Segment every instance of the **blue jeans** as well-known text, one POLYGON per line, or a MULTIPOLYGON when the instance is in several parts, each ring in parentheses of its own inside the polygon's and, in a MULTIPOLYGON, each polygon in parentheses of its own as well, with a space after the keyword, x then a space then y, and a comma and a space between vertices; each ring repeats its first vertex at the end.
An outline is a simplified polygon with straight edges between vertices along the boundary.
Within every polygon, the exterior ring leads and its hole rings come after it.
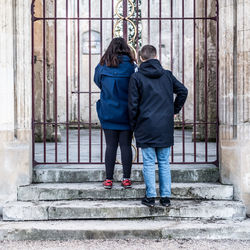
POLYGON ((170 147, 164 148, 152 148, 148 147, 150 148, 142 148, 143 160, 143 170, 144 180, 146 187, 146 195, 148 198, 157 196, 155 182, 156 182, 155 177, 155 156, 157 156, 159 172, 159 180, 160 196, 163 197, 170 197, 171 195, 171 177, 169 161, 170 149, 170 147))

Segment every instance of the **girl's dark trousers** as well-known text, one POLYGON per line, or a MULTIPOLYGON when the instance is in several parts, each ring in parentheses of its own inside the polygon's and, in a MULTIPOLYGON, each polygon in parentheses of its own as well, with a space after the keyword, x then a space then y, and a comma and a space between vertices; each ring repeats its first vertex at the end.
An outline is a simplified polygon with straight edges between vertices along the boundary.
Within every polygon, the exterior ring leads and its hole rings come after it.
POLYGON ((104 131, 106 142, 105 162, 106 172, 106 178, 112 180, 113 178, 115 162, 116 162, 116 156, 118 145, 119 144, 120 146, 122 163, 123 167, 123 178, 128 179, 126 178, 130 178, 131 173, 132 159, 132 151, 131 147, 132 137, 132 131, 126 130, 114 130, 104 129, 104 131))

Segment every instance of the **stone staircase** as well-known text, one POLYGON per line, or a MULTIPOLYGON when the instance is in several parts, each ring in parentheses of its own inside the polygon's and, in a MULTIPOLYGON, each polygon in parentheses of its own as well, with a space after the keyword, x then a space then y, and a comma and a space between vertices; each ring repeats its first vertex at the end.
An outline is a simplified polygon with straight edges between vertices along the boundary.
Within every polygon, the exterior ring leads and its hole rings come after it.
MULTIPOLYGON (((133 167, 133 173, 132 178, 134 182, 133 188, 126 190, 122 188, 119 182, 115 182, 113 189, 109 190, 103 189, 101 182, 105 177, 104 167, 100 166, 81 166, 77 167, 61 166, 40 166, 34 169, 34 184, 27 186, 21 186, 18 190, 18 201, 7 203, 3 209, 3 221, 53 220, 88 219, 119 219, 152 218, 166 219, 169 218, 236 219, 241 220, 245 218, 245 207, 240 201, 233 201, 233 187, 229 185, 222 185, 218 183, 218 170, 214 165, 198 166, 172 166, 172 177, 173 183, 172 188, 173 198, 171 207, 167 208, 158 205, 154 208, 149 208, 141 204, 140 200, 145 194, 141 166, 138 165, 133 167)), ((119 181, 122 177, 122 169, 118 166, 114 176, 115 181, 119 181)))
MULTIPOLYGON (((49 230, 54 235, 54 239, 61 239, 61 235, 69 239, 73 233, 66 234, 75 223, 71 221, 75 219, 76 231, 78 226, 79 232, 88 232, 88 236, 81 234, 83 238, 116 238, 115 230, 120 232, 116 237, 144 237, 146 233, 146 226, 151 225, 154 232, 149 234, 159 233, 159 228, 162 232, 172 224, 171 235, 178 235, 173 229, 180 230, 180 224, 197 232, 199 221, 203 221, 201 226, 206 227, 211 231, 214 227, 208 223, 214 222, 221 223, 219 227, 227 226, 228 230, 233 230, 228 225, 236 221, 243 221, 246 217, 246 209, 242 202, 233 200, 233 186, 218 183, 219 175, 218 168, 212 165, 172 165, 172 203, 170 207, 164 208, 157 203, 156 207, 149 208, 141 204, 140 200, 145 194, 141 165, 135 165, 132 172, 133 188, 125 190, 121 186, 122 171, 121 166, 117 166, 114 177, 115 182, 112 190, 105 190, 102 186, 102 182, 105 177, 104 166, 37 166, 34 170, 34 183, 27 186, 19 186, 18 191, 18 201, 6 203, 3 209, 3 222, 8 221, 37 221, 34 225, 41 228, 36 228, 35 233, 40 230, 41 234, 48 235, 48 225, 55 227, 54 231, 49 230), (122 233, 116 228, 119 224, 123 229, 122 233), (112 228, 106 228, 107 223, 115 226, 112 228), (196 221, 191 227, 190 221, 196 221), (178 226, 172 221, 179 222, 178 226), (61 227, 61 234, 57 232, 61 227), (94 232, 99 232, 97 236, 94 232)), ((20 224, 12 224, 20 228, 20 224)), ((13 229, 13 235, 18 232, 13 229)), ((0 239, 2 234, 0 225, 0 239)), ((24 232, 27 224, 24 224, 24 232)))

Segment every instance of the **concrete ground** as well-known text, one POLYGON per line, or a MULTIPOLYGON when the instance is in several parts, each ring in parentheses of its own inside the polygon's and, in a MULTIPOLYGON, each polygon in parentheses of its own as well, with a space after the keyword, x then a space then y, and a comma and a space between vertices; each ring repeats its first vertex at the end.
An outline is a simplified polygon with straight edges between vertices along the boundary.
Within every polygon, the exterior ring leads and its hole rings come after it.
POLYGON ((48 250, 111 250, 109 249, 116 250, 159 250, 168 249, 173 250, 177 249, 200 250, 242 250, 246 250, 250 249, 250 241, 215 240, 217 241, 211 240, 153 240, 131 239, 129 240, 95 240, 73 241, 34 241, 12 242, 0 242, 0 250, 41 250, 45 249, 48 250))
MULTIPOLYGON (((101 147, 101 133, 100 129, 91 129, 91 162, 101 162, 101 148, 103 152, 102 162, 104 161, 105 143, 105 139, 103 134, 103 144, 101 147)), ((80 132, 80 162, 89 162, 89 129, 81 129, 80 132)), ((78 130, 69 130, 69 162, 77 162, 78 158, 78 130)), ((175 162, 183 162, 183 147, 182 130, 176 129, 174 133, 175 137, 174 155, 174 159, 169 159, 175 162)), ((185 162, 194 162, 194 142, 192 142, 192 130, 188 129, 185 129, 185 138, 184 142, 185 148, 185 162)), ((66 130, 61 130, 62 141, 57 143, 58 153, 58 162, 66 162, 66 130)), ((196 157, 197 162, 205 162, 205 142, 196 142, 196 157)), ((46 154, 47 162, 55 162, 55 142, 46 142, 46 154)), ((212 142, 207 142, 207 148, 208 152, 207 153, 208 161, 211 162, 216 160, 216 143, 212 142)), ((43 162, 44 150, 44 143, 35 143, 35 160, 39 162, 43 162)), ((139 160, 142 161, 142 155, 139 151, 139 160)), ((117 159, 120 161, 119 150, 117 159)), ((136 141, 133 141, 134 146, 136 141)))

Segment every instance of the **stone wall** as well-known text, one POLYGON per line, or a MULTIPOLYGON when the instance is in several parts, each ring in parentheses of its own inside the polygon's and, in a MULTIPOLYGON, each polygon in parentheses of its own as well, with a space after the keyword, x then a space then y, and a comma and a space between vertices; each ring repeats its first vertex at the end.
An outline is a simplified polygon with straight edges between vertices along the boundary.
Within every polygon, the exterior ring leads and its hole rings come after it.
POLYGON ((31 78, 31 49, 31 36, 30 7, 31 1, 15 1, 7 0, 0 3, 0 52, 0 73, 1 77, 0 92, 0 135, 1 139, 0 144, 0 201, 12 200, 16 199, 17 186, 31 183, 31 168, 32 166, 31 153, 31 78))
POLYGON ((250 44, 250 18, 249 14, 250 6, 250 2, 242 0, 237 1, 233 0, 226 1, 220 1, 220 161, 221 179, 222 183, 230 183, 234 184, 235 190, 235 198, 242 200, 247 206, 249 215, 250 213, 250 124, 250 66, 249 62, 250 44))

